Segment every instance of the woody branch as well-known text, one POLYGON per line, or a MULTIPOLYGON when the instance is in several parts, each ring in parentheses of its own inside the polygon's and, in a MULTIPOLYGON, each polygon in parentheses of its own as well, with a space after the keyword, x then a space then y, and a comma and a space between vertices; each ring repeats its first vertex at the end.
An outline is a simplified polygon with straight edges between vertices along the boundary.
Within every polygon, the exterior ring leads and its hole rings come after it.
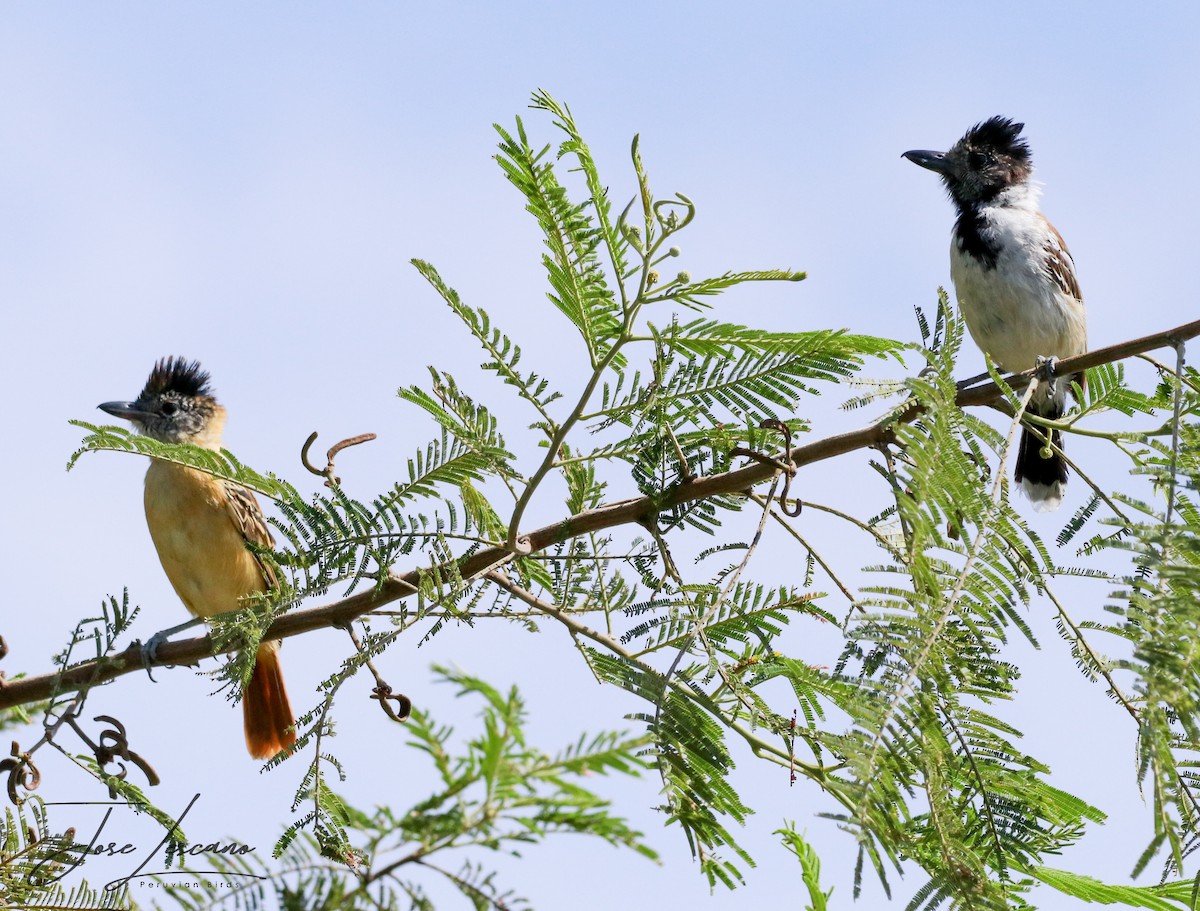
MULTIPOLYGON (((774 465, 755 462, 741 469, 700 477, 679 485, 662 498, 638 497, 590 509, 523 535, 532 554, 584 534, 628 524, 644 524, 664 509, 715 496, 746 493, 755 485, 770 479, 778 469, 774 465)), ((92 686, 144 669, 141 645, 134 643, 120 653, 73 666, 69 670, 10 680, 0 679, 0 709, 36 702, 92 686)), ((268 639, 284 639, 325 628, 340 627, 383 606, 416 594, 422 571, 414 569, 402 574, 391 574, 379 588, 325 605, 289 613, 275 620, 264 635, 268 639)), ((920 408, 914 405, 864 427, 791 448, 786 457, 797 468, 887 442, 893 425, 919 417, 920 408)), ((1064 376, 1164 347, 1174 347, 1200 335, 1200 319, 1174 328, 1087 352, 1058 362, 1057 371, 1064 376)), ((158 649, 155 665, 189 664, 234 649, 236 645, 218 649, 207 635, 165 644, 158 649)), ((458 561, 458 574, 465 579, 480 577, 513 557, 504 547, 491 547, 458 561)), ((994 382, 960 389, 955 402, 961 407, 991 406, 1002 400, 1002 392, 994 382)), ((1031 370, 1006 377, 1009 386, 1022 389, 1038 371, 1031 370)))

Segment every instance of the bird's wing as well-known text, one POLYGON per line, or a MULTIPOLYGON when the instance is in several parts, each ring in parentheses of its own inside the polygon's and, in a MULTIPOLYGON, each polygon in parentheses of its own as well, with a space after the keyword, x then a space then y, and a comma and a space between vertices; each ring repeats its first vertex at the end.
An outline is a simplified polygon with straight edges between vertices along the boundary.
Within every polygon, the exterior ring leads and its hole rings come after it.
MULTIPOLYGON (((227 508, 233 521, 245 540, 257 546, 268 548, 274 548, 274 541, 260 506, 252 491, 239 485, 226 481, 224 485, 227 498, 227 508)), ((278 582, 274 570, 255 555, 268 588, 277 588, 278 582)))
MULTIPOLYGON (((1075 270, 1073 259, 1061 235, 1049 221, 1042 216, 1050 236, 1044 245, 1045 257, 1045 270, 1063 292, 1079 302, 1079 311, 1082 315, 1082 296, 1075 270)), ((1079 383, 1081 387, 1086 387, 1086 374, 1082 371, 1069 378, 1074 382, 1079 383)))
POLYGON ((1044 246, 1046 271, 1063 292, 1082 302, 1082 296, 1075 271, 1073 259, 1062 237, 1056 229, 1043 217, 1050 236, 1044 246))

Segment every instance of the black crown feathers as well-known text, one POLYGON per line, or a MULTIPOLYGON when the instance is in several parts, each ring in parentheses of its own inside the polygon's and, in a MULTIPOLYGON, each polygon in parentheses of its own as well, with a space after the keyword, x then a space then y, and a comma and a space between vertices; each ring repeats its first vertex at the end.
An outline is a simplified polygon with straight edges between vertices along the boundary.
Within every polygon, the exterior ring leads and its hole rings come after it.
POLYGON ((988 148, 996 152, 1027 163, 1031 157, 1029 145, 1021 135, 1025 124, 1000 116, 995 116, 973 126, 959 141, 964 145, 977 149, 988 148))
POLYGON ((143 400, 171 392, 188 397, 211 396, 210 374, 202 368, 198 361, 189 361, 183 357, 170 356, 157 361, 139 397, 143 400))

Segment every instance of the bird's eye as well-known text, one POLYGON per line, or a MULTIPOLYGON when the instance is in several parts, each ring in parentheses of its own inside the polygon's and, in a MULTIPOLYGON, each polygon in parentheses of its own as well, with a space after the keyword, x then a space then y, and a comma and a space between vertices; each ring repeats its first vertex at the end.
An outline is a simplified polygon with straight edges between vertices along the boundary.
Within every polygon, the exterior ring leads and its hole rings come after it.
POLYGON ((177 413, 178 407, 175 403, 167 402, 161 406, 161 413, 165 416, 170 417, 177 413))
POLYGON ((980 152, 972 151, 969 155, 969 165, 974 169, 980 168, 987 162, 987 156, 980 152))

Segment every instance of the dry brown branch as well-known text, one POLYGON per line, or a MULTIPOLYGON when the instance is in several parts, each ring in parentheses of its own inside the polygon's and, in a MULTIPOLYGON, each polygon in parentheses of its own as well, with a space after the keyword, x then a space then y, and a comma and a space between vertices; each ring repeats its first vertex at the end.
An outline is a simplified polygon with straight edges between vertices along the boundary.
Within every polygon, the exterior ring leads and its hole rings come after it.
MULTIPOLYGON (((699 478, 680 485, 656 504, 648 497, 629 499, 591 509, 521 536, 532 554, 580 535, 624 525, 652 521, 659 510, 715 496, 742 493, 774 476, 776 467, 756 462, 740 469, 699 478)), ((143 668, 140 645, 134 644, 117 655, 76 665, 63 674, 50 673, 13 680, 0 679, 0 709, 44 700, 56 695, 103 683, 143 668)), ((401 575, 392 575, 376 591, 364 592, 333 603, 286 614, 271 624, 266 638, 285 639, 319 629, 342 626, 382 606, 415 594, 421 573, 415 569, 401 575)), ((869 425, 792 448, 786 460, 799 467, 886 443, 895 423, 913 421, 921 412, 915 405, 869 425)), ((1200 335, 1200 319, 1159 333, 1097 349, 1056 363, 1059 374, 1066 375, 1163 347, 1173 346, 1200 335)), ((192 664, 220 653, 207 636, 165 643, 158 649, 156 665, 192 664)), ((462 578, 473 578, 508 560, 512 554, 500 547, 483 550, 461 561, 458 572, 462 578)), ((960 407, 992 405, 1002 397, 996 384, 989 382, 961 390, 955 400, 960 407)), ((1010 385, 1022 389, 1037 371, 1031 370, 1006 378, 1010 385)))

